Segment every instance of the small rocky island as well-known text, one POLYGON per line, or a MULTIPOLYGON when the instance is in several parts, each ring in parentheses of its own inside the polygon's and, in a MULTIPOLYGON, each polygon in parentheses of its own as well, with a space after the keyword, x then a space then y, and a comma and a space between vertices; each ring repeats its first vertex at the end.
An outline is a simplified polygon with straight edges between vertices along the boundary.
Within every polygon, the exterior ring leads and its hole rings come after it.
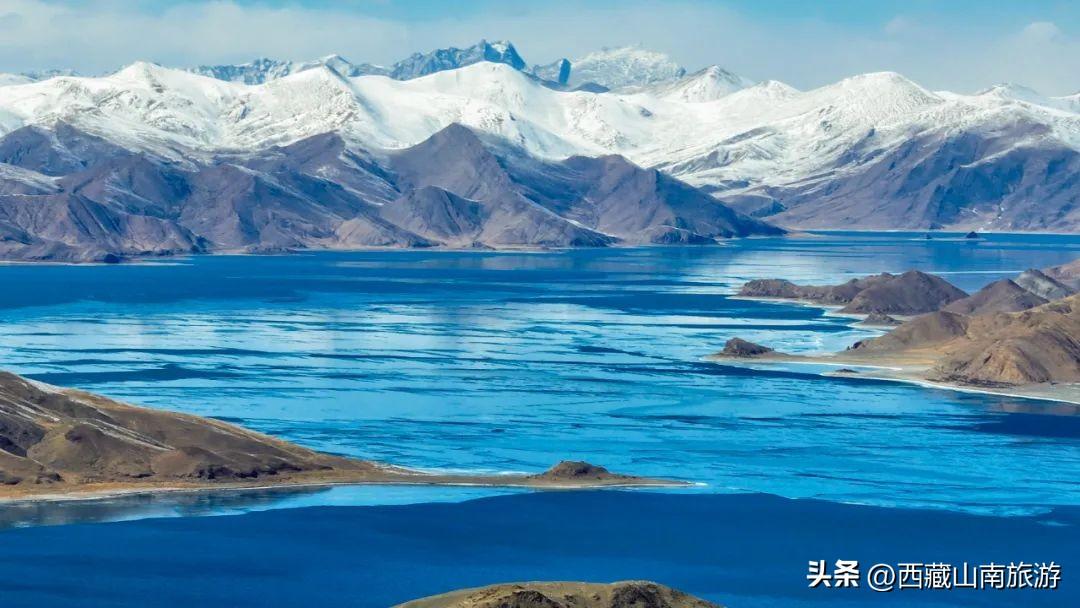
POLYGON ((0 500, 91 493, 108 494, 137 491, 258 487, 286 485, 361 484, 415 484, 515 486, 542 488, 683 485, 675 482, 617 474, 586 462, 566 461, 536 475, 439 475, 319 452, 214 419, 128 405, 95 394, 40 384, 13 374, 0 372, 0 500))
POLYGON ((539 582, 503 584, 452 592, 400 604, 397 608, 722 608, 715 604, 656 583, 639 581, 604 584, 569 582, 539 582))
POLYGON ((721 352, 722 355, 736 357, 756 357, 775 352, 774 349, 736 337, 728 340, 721 352))

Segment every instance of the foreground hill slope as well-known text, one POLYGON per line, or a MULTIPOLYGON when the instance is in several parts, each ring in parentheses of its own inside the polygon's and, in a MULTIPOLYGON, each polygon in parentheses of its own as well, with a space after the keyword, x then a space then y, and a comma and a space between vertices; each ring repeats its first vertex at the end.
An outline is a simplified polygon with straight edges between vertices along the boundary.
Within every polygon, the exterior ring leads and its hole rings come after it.
POLYGON ((48 386, 0 371, 0 498, 20 498, 90 492, 149 491, 164 489, 202 489, 276 485, 344 483, 469 484, 546 488, 655 485, 671 485, 671 482, 621 475, 588 463, 565 461, 540 474, 483 476, 435 475, 319 452, 209 418, 132 406, 90 393, 48 386))
POLYGON ((606 584, 563 582, 538 582, 505 584, 453 592, 400 604, 397 608, 719 608, 719 606, 656 583, 635 581, 606 584))

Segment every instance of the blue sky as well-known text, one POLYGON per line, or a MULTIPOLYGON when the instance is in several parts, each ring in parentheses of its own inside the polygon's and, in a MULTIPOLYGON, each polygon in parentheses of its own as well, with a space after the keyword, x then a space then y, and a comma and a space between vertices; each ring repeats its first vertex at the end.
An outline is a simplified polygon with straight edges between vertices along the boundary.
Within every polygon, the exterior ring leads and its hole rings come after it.
POLYGON ((541 64, 563 56, 574 57, 603 46, 638 44, 668 53, 692 70, 716 63, 754 79, 778 79, 803 89, 819 86, 858 72, 896 70, 931 88, 969 92, 999 82, 1018 82, 1052 95, 1080 91, 1080 2, 1053 0, 1007 2, 964 0, 835 0, 829 1, 763 0, 695 1, 593 0, 436 2, 432 0, 141 0, 0 0, 0 71, 69 67, 86 72, 106 71, 140 58, 175 65, 245 61, 256 56, 305 59, 336 52, 357 61, 391 62, 413 51, 468 44, 480 38, 513 40, 527 61, 541 64))

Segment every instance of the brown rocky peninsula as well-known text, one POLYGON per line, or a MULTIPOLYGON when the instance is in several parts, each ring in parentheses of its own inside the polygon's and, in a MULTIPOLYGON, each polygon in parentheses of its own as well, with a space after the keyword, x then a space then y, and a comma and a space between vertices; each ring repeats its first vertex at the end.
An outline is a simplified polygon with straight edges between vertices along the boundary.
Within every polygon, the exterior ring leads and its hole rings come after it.
MULTIPOLYGON (((880 337, 859 341, 841 353, 811 357, 786 354, 737 338, 730 339, 715 359, 829 363, 864 368, 861 375, 966 388, 989 389, 1012 394, 1080 402, 1080 263, 1075 262, 1052 268, 1027 270, 1013 279, 996 280, 974 294, 949 301, 936 310, 911 318, 880 337)), ((800 287, 772 280, 749 282, 740 294, 784 293, 812 297, 820 304, 850 297, 852 302, 871 291, 875 299, 884 292, 879 288, 888 285, 919 289, 918 284, 929 285, 924 278, 902 282, 887 279, 888 275, 877 275, 831 287, 800 287)), ((902 301, 931 301, 909 293, 902 301)), ((881 312, 869 314, 866 321, 882 318, 881 312)))
POLYGON ((1080 383, 1080 294, 1018 312, 981 314, 970 316, 944 311, 921 316, 880 337, 855 343, 849 351, 856 354, 911 356, 925 355, 933 359, 933 364, 926 373, 926 379, 967 385, 995 387, 1050 383, 1080 383))
POLYGON ((899 380, 929 382, 947 386, 999 390, 1006 393, 1080 403, 1080 298, 1078 294, 1022 311, 967 315, 943 310, 916 317, 882 336, 857 342, 844 352, 821 356, 799 356, 775 352, 753 355, 739 355, 726 349, 714 355, 715 359, 785 362, 796 361, 867 367, 867 376, 899 380))
POLYGON ((866 315, 915 315, 937 310, 969 295, 939 277, 915 270, 898 275, 886 273, 854 279, 840 285, 826 286, 802 286, 783 279, 758 279, 744 284, 737 295, 743 298, 792 300, 827 306, 838 306, 841 314, 866 315))
POLYGON ((0 372, 0 500, 172 490, 339 484, 414 484, 514 486, 540 488, 683 485, 678 482, 614 474, 601 467, 582 462, 564 462, 543 473, 532 475, 490 475, 482 476, 433 474, 319 452, 214 419, 129 405, 94 394, 40 384, 10 373, 0 372))
POLYGON ((718 605, 652 582, 631 581, 606 584, 571 582, 537 582, 504 584, 452 592, 404 603, 395 608, 720 608, 718 605))

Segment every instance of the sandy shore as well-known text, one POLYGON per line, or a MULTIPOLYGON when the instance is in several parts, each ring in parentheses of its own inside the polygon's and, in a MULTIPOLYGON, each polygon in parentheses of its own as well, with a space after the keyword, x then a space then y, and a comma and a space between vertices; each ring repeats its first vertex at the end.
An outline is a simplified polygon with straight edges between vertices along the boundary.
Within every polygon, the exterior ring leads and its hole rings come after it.
POLYGON ((1068 409, 1059 413, 1066 414, 1080 414, 1080 385, 1066 384, 1038 384, 1019 386, 1002 386, 988 387, 944 382, 927 379, 927 375, 933 367, 939 354, 929 351, 925 352, 911 351, 902 354, 860 353, 847 351, 839 353, 816 355, 798 355, 774 352, 750 358, 729 356, 720 354, 709 355, 706 359, 727 364, 751 367, 764 367, 777 364, 796 364, 823 365, 838 368, 821 375, 850 377, 902 382, 926 387, 962 392, 1015 397, 1056 402, 1067 404, 1068 409))

